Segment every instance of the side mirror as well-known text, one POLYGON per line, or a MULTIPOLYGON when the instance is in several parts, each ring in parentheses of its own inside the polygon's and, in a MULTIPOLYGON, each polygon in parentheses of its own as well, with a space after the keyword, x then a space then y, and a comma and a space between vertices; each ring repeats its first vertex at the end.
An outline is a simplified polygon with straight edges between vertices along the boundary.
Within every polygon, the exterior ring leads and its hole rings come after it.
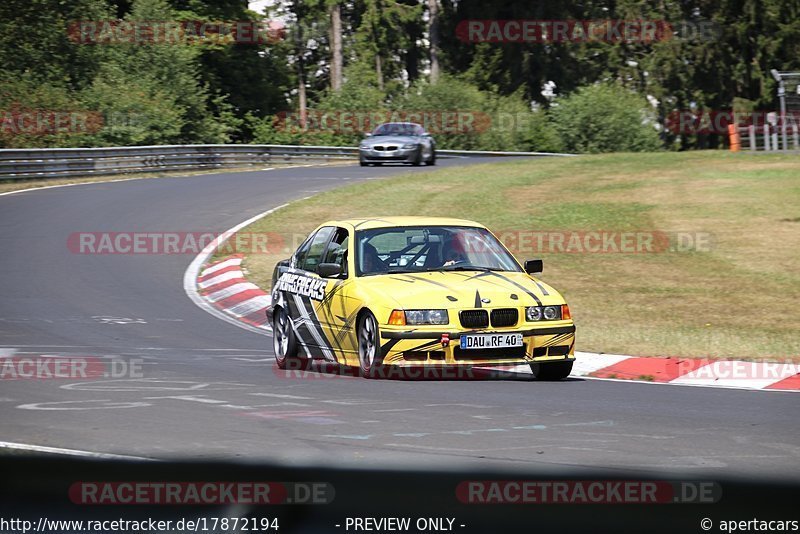
POLYGON ((367 137, 371 137, 373 133, 367 132, 363 134, 365 135, 363 136, 367 137))
POLYGON ((273 270, 272 281, 272 287, 275 287, 277 281, 283 273, 290 265, 292 259, 286 259, 278 262, 275 266, 273 270))
POLYGON ((533 259, 531 260, 526 260, 524 264, 524 269, 526 273, 531 274, 541 274, 543 271, 543 259, 533 259))
POLYGON ((335 263, 320 263, 317 267, 317 272, 321 278, 329 278, 338 277, 341 273, 342 269, 340 265, 335 263))

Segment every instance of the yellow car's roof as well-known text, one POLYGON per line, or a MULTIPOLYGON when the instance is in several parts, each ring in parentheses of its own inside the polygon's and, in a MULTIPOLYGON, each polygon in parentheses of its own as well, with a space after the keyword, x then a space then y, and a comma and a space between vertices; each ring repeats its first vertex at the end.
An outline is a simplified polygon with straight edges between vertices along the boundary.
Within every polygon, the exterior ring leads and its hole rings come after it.
POLYGON ((485 228, 484 226, 473 221, 461 219, 440 217, 402 216, 390 216, 385 217, 357 218, 326 222, 321 226, 336 226, 349 225, 359 230, 366 229, 394 227, 415 226, 463 226, 485 228))

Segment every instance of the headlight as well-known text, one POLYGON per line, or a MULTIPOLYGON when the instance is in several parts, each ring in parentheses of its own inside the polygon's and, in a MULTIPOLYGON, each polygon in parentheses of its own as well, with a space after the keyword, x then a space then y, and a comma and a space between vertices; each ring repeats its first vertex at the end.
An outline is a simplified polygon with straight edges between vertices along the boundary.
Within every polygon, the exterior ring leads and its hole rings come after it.
POLYGON ((436 309, 434 310, 406 310, 405 313, 406 324, 413 325, 423 325, 427 324, 436 325, 444 325, 449 323, 449 318, 447 310, 441 309, 436 309))
POLYGON ((368 150, 370 147, 368 145, 362 144, 358 147, 363 150, 368 150))
POLYGON ((532 322, 543 320, 560 320, 562 317, 562 306, 558 305, 559 306, 532 306, 526 308, 526 320, 532 322))
POLYGON ((402 149, 412 149, 417 148, 418 145, 413 143, 409 143, 411 144, 406 144, 402 146, 402 149))
POLYGON ((526 321, 537 321, 541 320, 542 316, 542 307, 533 306, 526 309, 526 321))

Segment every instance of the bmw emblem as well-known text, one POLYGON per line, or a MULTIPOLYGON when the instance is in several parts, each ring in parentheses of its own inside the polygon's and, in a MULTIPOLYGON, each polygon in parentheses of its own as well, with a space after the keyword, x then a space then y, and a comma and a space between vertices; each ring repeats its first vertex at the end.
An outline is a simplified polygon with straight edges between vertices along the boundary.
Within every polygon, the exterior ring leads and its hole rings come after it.
POLYGON ((487 298, 483 298, 482 297, 481 302, 487 304, 491 302, 491 300, 487 298))

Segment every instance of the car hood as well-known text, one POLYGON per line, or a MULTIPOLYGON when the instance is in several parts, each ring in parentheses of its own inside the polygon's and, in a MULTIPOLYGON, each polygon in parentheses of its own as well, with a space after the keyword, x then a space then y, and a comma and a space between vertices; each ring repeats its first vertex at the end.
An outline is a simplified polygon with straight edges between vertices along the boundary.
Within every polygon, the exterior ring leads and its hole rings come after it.
POLYGON ((403 136, 393 135, 391 136, 376 136, 367 138, 361 141, 361 144, 367 146, 382 145, 389 144, 401 146, 405 144, 414 143, 419 143, 420 139, 413 136, 403 136))
POLYGON ((402 274, 388 274, 368 276, 358 279, 364 288, 378 293, 397 302, 402 309, 415 309, 436 308, 457 309, 483 307, 487 308, 528 306, 541 304, 552 305, 564 303, 563 297, 552 287, 522 272, 488 272, 468 271, 448 272, 435 271, 429 272, 402 274))

